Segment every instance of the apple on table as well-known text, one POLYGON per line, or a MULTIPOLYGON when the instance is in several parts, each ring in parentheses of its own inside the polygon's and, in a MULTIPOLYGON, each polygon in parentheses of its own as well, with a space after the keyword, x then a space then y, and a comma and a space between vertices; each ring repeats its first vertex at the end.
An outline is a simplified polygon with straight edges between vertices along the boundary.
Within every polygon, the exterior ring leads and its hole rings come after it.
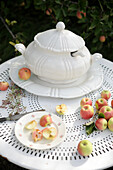
POLYGON ((111 117, 108 121, 108 126, 109 130, 113 132, 113 117, 111 117))
POLYGON ((9 83, 4 81, 3 81, 1 82, 0 83, 0 90, 2 91, 6 91, 8 89, 9 85, 9 83))
POLYGON ((113 109, 109 106, 105 106, 101 107, 101 109, 99 110, 99 114, 102 114, 106 120, 109 120, 112 116, 113 118, 113 109))
POLYGON ((103 98, 107 100, 111 97, 111 92, 108 90, 103 90, 101 93, 101 98, 103 98))
POLYGON ((99 110, 102 108, 100 107, 107 106, 108 106, 108 104, 107 100, 103 98, 98 98, 100 99, 96 100, 95 105, 96 109, 99 110))
POLYGON ((56 112, 61 115, 64 115, 67 111, 67 106, 64 104, 60 104, 62 105, 57 105, 56 108, 56 112))
POLYGON ((97 129, 101 130, 105 130, 107 127, 107 120, 104 118, 100 118, 96 120, 95 125, 97 128, 97 129))
POLYGON ((113 109, 113 98, 111 101, 111 106, 113 109))
POLYGON ((77 149, 80 155, 84 156, 88 156, 92 153, 93 149, 93 147, 92 143, 88 140, 84 140, 80 141, 77 147, 77 149))
POLYGON ((80 112, 80 116, 84 119, 90 119, 94 114, 94 110, 92 106, 88 105, 84 105, 81 109, 80 112))
POLYGON ((80 106, 83 107, 85 105, 91 105, 92 107, 92 100, 89 98, 85 97, 81 99, 83 100, 80 101, 80 106))

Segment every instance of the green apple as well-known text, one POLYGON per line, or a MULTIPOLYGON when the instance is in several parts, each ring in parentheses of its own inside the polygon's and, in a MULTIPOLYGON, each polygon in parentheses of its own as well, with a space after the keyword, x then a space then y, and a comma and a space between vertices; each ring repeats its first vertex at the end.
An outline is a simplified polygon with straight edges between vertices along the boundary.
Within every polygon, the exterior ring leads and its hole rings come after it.
POLYGON ((103 90, 101 93, 101 98, 103 98, 107 100, 111 97, 111 94, 109 90, 103 90))
POLYGON ((109 119, 108 123, 108 127, 110 131, 113 131, 113 117, 109 119))
POLYGON ((79 142, 77 149, 80 155, 85 156, 86 156, 90 155, 93 150, 93 146, 91 142, 88 140, 83 140, 79 142))

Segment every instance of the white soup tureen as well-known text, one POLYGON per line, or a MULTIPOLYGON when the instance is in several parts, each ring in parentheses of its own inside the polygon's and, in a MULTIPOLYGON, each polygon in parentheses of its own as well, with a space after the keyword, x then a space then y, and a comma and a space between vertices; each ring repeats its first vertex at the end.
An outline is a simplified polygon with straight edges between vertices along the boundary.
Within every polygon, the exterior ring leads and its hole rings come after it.
POLYGON ((27 65, 34 74, 38 76, 38 78, 44 81, 55 84, 64 84, 73 82, 77 81, 77 85, 84 81, 85 78, 90 67, 91 67, 92 63, 96 61, 97 59, 102 58, 102 55, 98 53, 91 55, 89 51, 85 45, 85 42, 82 37, 81 37, 70 31, 65 29, 65 26, 63 22, 58 22, 56 26, 56 29, 51 29, 38 34, 34 37, 34 41, 33 41, 29 44, 27 48, 22 44, 16 44, 15 46, 18 51, 21 52, 25 59, 25 61, 27 65))

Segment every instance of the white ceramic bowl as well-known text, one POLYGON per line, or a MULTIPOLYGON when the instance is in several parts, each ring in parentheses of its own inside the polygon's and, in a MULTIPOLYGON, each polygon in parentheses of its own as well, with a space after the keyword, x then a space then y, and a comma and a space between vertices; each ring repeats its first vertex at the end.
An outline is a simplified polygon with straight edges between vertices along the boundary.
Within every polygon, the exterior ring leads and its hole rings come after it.
POLYGON ((34 41, 33 41, 29 44, 27 48, 22 44, 16 44, 15 46, 17 50, 21 52, 25 59, 27 65, 35 75, 37 75, 40 79, 51 83, 58 84, 64 84, 73 82, 79 80, 80 82, 84 81, 84 75, 86 75, 93 61, 94 62, 98 59, 102 58, 102 55, 98 53, 91 55, 89 51, 85 45, 83 38, 79 36, 68 30, 65 30, 65 26, 63 22, 58 22, 56 26, 56 29, 51 29, 41 33, 39 33, 34 37, 34 41))

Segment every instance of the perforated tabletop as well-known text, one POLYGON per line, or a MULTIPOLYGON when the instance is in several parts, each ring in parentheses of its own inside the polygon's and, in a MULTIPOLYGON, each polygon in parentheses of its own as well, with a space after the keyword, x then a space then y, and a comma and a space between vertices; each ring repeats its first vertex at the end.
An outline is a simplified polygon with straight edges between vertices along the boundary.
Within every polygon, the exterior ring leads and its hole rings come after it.
MULTIPOLYGON (((113 165, 113 133, 107 129, 104 131, 94 131, 91 135, 87 135, 85 131, 85 127, 83 125, 86 121, 80 118, 80 111, 79 107, 81 98, 69 99, 62 99, 46 97, 37 96, 33 94, 27 92, 23 90, 26 96, 21 98, 21 107, 24 111, 24 106, 26 106, 26 111, 30 112, 33 111, 43 109, 51 113, 51 112, 55 114, 60 117, 66 126, 66 137, 64 141, 59 145, 53 148, 46 150, 37 150, 26 147, 19 142, 15 137, 14 128, 16 122, 8 122, 0 123, 0 155, 4 156, 10 161, 20 166, 28 169, 47 170, 58 170, 63 169, 61 170, 88 169, 102 169, 107 168, 113 165), (90 156, 85 157, 81 156, 77 151, 77 146, 79 142, 84 139, 89 139, 93 144, 93 151, 90 156), (55 109, 56 105, 63 103, 67 104, 68 110, 65 116, 60 116, 56 113, 55 109)), ((92 92, 84 96, 91 98, 94 106, 96 98, 96 94, 101 92, 103 90, 108 88, 111 92, 112 97, 113 95, 113 63, 107 60, 103 59, 99 61, 99 62, 103 70, 104 76, 104 80, 102 86, 97 90, 92 92)), ((9 71, 10 65, 15 59, 15 58, 4 63, 0 67, 0 81, 7 81, 11 84, 11 80, 9 78, 9 71)), ((8 105, 7 108, 0 108, 0 117, 7 116, 11 113, 11 109, 8 105)), ((2 100, 6 100, 10 92, 10 88, 6 91, 0 91, 0 105, 2 104, 2 100)))

